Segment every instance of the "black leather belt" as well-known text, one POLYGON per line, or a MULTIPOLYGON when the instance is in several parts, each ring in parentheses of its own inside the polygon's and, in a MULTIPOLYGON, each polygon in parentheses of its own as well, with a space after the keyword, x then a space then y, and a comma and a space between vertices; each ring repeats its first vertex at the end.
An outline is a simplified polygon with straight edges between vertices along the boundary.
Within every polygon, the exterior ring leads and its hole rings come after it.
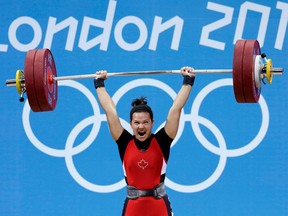
POLYGON ((165 196, 166 194, 165 187, 164 183, 160 183, 160 184, 155 187, 155 188, 148 190, 140 190, 133 186, 127 185, 127 198, 132 199, 136 199, 140 197, 144 197, 151 196, 155 198, 159 199, 165 196))

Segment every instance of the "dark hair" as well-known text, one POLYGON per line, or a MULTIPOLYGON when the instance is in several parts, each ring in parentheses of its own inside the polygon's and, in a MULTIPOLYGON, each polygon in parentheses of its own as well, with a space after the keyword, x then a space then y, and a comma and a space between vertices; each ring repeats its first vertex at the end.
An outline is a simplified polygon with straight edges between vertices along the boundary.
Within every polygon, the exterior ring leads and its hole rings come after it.
POLYGON ((132 108, 130 112, 130 121, 132 121, 132 116, 134 112, 147 112, 149 113, 152 120, 153 120, 153 113, 151 108, 147 105, 147 101, 146 97, 143 97, 142 95, 142 97, 134 99, 131 104, 132 106, 132 108))

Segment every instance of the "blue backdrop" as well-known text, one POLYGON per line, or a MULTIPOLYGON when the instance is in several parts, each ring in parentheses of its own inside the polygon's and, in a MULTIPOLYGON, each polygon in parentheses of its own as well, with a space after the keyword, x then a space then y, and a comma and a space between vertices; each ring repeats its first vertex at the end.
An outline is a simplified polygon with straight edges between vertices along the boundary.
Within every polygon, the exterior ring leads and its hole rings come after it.
MULTIPOLYGON (((101 216, 120 215, 126 192, 121 163, 116 146, 109 134, 103 110, 98 105, 92 79, 59 82, 59 100, 54 112, 35 113, 30 110, 28 102, 19 103, 16 89, 5 87, 5 80, 14 78, 16 69, 23 69, 26 51, 37 48, 50 48, 55 58, 58 76, 94 73, 103 68, 111 72, 170 69, 176 70, 186 65, 201 69, 231 69, 234 45, 237 39, 258 39, 262 50, 273 62, 274 66, 287 68, 288 40, 287 34, 288 16, 288 1, 269 0, 233 1, 216 0, 212 1, 141 0, 111 1, 106 0, 58 1, 14 1, 0 1, 0 62, 1 94, 0 215, 42 216, 59 215, 97 215, 101 216)), ((183 111, 178 135, 173 144, 167 170, 166 186, 175 215, 288 215, 288 195, 287 100, 288 87, 286 75, 274 77, 272 85, 262 85, 262 96, 257 104, 237 104, 234 98, 231 75, 198 75, 191 95, 183 111)), ((155 132, 164 122, 169 108, 182 82, 181 75, 152 75, 154 76, 109 78, 106 82, 107 89, 115 102, 124 126, 129 129, 129 113, 131 100, 139 96, 146 96, 155 113, 155 132)))

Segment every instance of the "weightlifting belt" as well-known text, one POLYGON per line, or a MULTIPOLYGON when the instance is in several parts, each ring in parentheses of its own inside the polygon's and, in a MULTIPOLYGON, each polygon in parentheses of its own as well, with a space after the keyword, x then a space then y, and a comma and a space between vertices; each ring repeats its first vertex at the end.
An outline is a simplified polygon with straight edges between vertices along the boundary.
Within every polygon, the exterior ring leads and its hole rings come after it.
POLYGON ((160 183, 160 184, 155 187, 155 188, 148 190, 140 190, 133 186, 127 185, 127 198, 132 199, 136 199, 140 197, 144 197, 151 196, 157 199, 159 199, 165 196, 166 194, 165 187, 164 183, 160 183))

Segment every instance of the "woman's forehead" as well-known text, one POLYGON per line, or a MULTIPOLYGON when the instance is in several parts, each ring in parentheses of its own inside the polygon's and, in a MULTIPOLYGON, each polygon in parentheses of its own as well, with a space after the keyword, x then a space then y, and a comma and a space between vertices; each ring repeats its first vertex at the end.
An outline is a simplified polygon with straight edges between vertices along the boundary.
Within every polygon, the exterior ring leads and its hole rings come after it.
POLYGON ((147 112, 134 112, 132 116, 132 120, 151 120, 150 114, 147 112))

